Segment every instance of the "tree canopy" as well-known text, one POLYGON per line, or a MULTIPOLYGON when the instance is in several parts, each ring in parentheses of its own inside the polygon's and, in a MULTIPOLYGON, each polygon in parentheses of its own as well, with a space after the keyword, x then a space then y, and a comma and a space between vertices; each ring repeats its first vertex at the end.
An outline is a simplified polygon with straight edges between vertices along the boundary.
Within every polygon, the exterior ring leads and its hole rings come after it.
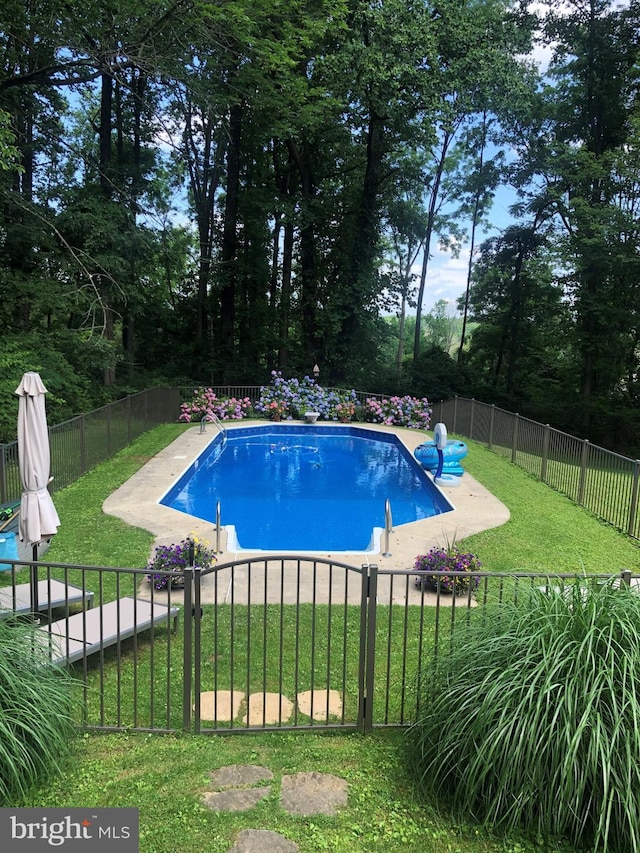
POLYGON ((61 399, 61 414, 156 381, 209 383, 264 382, 272 369, 303 376, 317 362, 327 383, 391 390, 472 394, 630 451, 637 425, 639 306, 638 165, 638 0, 619 8, 607 0, 577 0, 563 12, 553 3, 541 13, 513 0, 288 0, 154 0, 23 4, 8 0, 0 13, 0 234, 1 356, 16 368, 32 369, 35 341, 43 363, 58 364, 54 376, 77 375, 61 399), (460 294, 461 328, 442 303, 426 311, 435 245, 455 255, 470 249, 466 292, 460 294), (502 185, 520 195, 507 224, 492 222, 492 201, 502 185), (551 46, 554 58, 545 74, 532 61, 535 42, 551 46), (422 371, 425 355, 434 368, 432 385, 422 371))

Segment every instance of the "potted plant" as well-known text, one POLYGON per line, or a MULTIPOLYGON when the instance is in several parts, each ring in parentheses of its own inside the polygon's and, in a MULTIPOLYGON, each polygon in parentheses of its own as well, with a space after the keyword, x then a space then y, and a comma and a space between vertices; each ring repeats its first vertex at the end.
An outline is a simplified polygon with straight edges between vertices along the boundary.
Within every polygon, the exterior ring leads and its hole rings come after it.
POLYGON ((479 576, 472 574, 481 570, 481 563, 475 555, 461 552, 456 545, 445 548, 433 548, 426 554, 416 556, 414 567, 419 573, 416 580, 416 587, 450 593, 465 593, 469 591, 473 592, 479 586, 479 576))
POLYGON ((192 565, 204 568, 216 560, 214 552, 206 541, 193 536, 174 544, 157 546, 147 566, 149 573, 147 577, 157 590, 162 590, 171 587, 184 586, 184 569, 193 561, 192 565), (172 576, 174 572, 179 574, 172 576))

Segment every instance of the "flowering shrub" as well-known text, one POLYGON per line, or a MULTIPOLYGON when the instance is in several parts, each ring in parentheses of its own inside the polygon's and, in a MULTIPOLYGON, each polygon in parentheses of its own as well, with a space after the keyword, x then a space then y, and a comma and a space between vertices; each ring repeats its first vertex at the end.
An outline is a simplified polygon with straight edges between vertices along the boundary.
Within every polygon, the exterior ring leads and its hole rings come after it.
POLYGON ((302 419, 307 411, 318 412, 321 420, 327 420, 349 422, 356 416, 357 399, 355 390, 341 391, 323 389, 315 379, 306 376, 301 380, 294 378, 285 380, 279 371, 272 371, 271 385, 261 387, 259 399, 255 406, 255 411, 272 418, 274 411, 279 418, 297 418, 302 419))
POLYGON ((240 400, 233 398, 218 398, 211 388, 199 388, 194 393, 194 399, 189 403, 181 403, 179 420, 183 422, 201 421, 205 417, 214 415, 221 420, 241 419, 249 415, 252 409, 251 400, 247 397, 240 400))
POLYGON ((366 421, 416 429, 429 429, 432 410, 426 398, 420 399, 407 395, 403 397, 394 396, 380 400, 367 398, 364 408, 364 416, 366 421))
POLYGON ((281 420, 286 415, 288 411, 286 403, 282 400, 271 400, 271 402, 267 403, 265 407, 265 414, 272 420, 281 420))
POLYGON ((346 423, 350 422, 354 419, 356 412, 356 406, 355 402, 346 400, 338 403, 335 407, 335 415, 340 422, 346 423))
POLYGON ((191 547, 193 551, 194 566, 206 567, 216 559, 214 551, 209 548, 209 543, 195 536, 191 536, 176 544, 157 546, 152 557, 147 566, 149 573, 147 577, 157 590, 166 589, 173 581, 178 582, 184 580, 182 575, 172 580, 170 572, 182 572, 189 564, 191 547))
POLYGON ((470 574, 481 570, 481 564, 478 558, 470 553, 462 553, 457 546, 446 548, 432 548, 427 554, 417 556, 414 563, 414 568, 420 573, 416 581, 416 587, 428 586, 438 588, 442 591, 462 593, 469 590, 474 591, 479 586, 479 578, 470 574), (448 572, 464 572, 470 575, 452 575, 448 572))

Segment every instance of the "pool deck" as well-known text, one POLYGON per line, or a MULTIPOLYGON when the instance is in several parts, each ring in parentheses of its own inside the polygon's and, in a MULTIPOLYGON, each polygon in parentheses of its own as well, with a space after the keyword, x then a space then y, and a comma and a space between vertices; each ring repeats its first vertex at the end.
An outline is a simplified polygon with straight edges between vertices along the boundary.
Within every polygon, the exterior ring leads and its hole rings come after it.
MULTIPOLYGON (((217 433, 215 427, 210 424, 202 434, 199 425, 188 430, 155 456, 104 502, 103 510, 131 525, 145 529, 155 536, 155 545, 165 545, 177 542, 193 534, 208 541, 213 548, 219 543, 218 564, 257 557, 268 558, 269 552, 227 551, 227 536, 223 528, 218 537, 215 525, 159 504, 161 498, 217 433)), ((434 547, 457 543, 469 535, 502 525, 509 519, 509 510, 485 488, 465 472, 459 486, 441 489, 455 507, 454 511, 396 527, 389 535, 388 556, 379 553, 309 552, 301 556, 330 560, 359 567, 374 563, 384 570, 410 569, 416 556, 434 547)), ((424 432, 373 424, 353 424, 373 431, 394 432, 411 452, 426 439, 424 432)), ((235 428, 257 425, 265 426, 265 421, 224 422, 230 433, 235 428)), ((386 552, 386 537, 384 532, 381 537, 381 552, 386 552)), ((299 423, 288 421, 283 426, 299 423)), ((315 425, 322 429, 323 422, 315 425)), ((272 423, 276 430, 280 424, 272 423)))

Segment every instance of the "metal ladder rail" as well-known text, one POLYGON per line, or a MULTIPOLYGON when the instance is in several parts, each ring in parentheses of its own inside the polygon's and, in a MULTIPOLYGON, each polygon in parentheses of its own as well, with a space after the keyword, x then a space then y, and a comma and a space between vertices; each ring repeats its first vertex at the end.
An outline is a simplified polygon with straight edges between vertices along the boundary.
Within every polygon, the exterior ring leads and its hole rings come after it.
POLYGON ((208 421, 214 424, 214 426, 222 433, 222 448, 225 447, 227 439, 227 431, 218 417, 214 413, 203 417, 200 422, 200 435, 206 432, 206 422, 208 421))

